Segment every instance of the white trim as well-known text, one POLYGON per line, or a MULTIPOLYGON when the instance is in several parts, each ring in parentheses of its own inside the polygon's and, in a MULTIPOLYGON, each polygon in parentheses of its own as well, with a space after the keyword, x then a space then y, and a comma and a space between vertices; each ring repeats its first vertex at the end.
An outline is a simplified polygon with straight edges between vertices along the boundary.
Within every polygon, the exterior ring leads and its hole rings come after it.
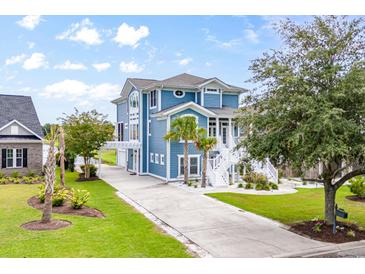
POLYGON ((157 116, 163 117, 161 116, 171 115, 182 111, 186 109, 190 108, 203 115, 206 116, 216 117, 216 114, 213 112, 197 104, 192 101, 185 103, 180 106, 174 108, 156 116, 159 117, 157 116))
POLYGON ((178 89, 177 89, 173 91, 173 94, 175 98, 180 98, 178 99, 183 98, 184 98, 186 94, 185 91, 178 89), (183 94, 180 96, 178 96, 174 93, 178 91, 181 91, 183 94))
MULTIPOLYGON (((200 177, 201 170, 200 169, 200 160, 201 154, 188 154, 188 177, 194 178, 196 177, 200 177), (197 171, 198 174, 191 175, 190 172, 190 158, 198 158, 197 165, 198 170, 197 171)), ((183 154, 179 154, 177 155, 178 159, 178 174, 177 178, 181 178, 185 175, 181 175, 180 172, 181 165, 180 164, 180 159, 184 157, 184 155, 183 154)))
POLYGON ((158 94, 157 90, 151 90, 149 93, 148 101, 149 109, 156 109, 157 107, 158 102, 157 99, 158 94), (151 105, 152 93, 152 92, 155 92, 155 105, 153 106, 151 105))
POLYGON ((151 119, 149 119, 147 123, 147 131, 148 135, 146 136, 152 136, 151 132, 150 128, 151 130, 151 119))
POLYGON ((157 94, 158 98, 157 96, 158 102, 158 111, 161 111, 161 94, 162 94, 160 89, 156 90, 159 92, 157 92, 158 96, 157 94))
POLYGON ((195 103, 197 103, 197 92, 195 90, 195 103))
POLYGON ((160 154, 160 165, 165 165, 165 155, 164 154, 160 154))
POLYGON ((220 108, 224 107, 223 106, 223 97, 222 99, 223 90, 221 89, 219 89, 220 99, 220 108))
POLYGON ((145 175, 148 175, 162 180, 164 181, 168 180, 166 179, 168 178, 164 177, 151 173, 145 173, 145 175))
MULTIPOLYGON (((147 129, 148 134, 146 140, 147 140, 146 149, 146 156, 149 155, 150 151, 149 147, 150 139, 150 131, 151 119, 149 119, 150 112, 148 104, 149 100, 149 93, 147 93, 147 102, 146 109, 148 122, 147 123, 148 128, 147 129)), ((146 161, 147 163, 146 172, 149 172, 149 167, 150 161, 146 161)))
POLYGON ((204 82, 198 86, 201 87, 202 87, 212 82, 216 82, 229 89, 232 88, 225 83, 219 79, 217 78, 213 78, 205 82, 204 82))
POLYGON ((24 144, 28 143, 26 144, 38 143, 43 144, 43 140, 35 140, 19 139, 15 140, 11 139, 12 140, 6 139, 0 139, 0 144, 19 144, 17 143, 23 144, 24 142, 24 144))
POLYGON ((201 106, 204 106, 204 94, 205 90, 203 87, 201 90, 201 106))
POLYGON ((159 164, 159 154, 157 153, 154 154, 155 158, 154 156, 155 160, 155 164, 159 164))
MULTIPOLYGON (((170 150, 171 144, 170 146, 170 141, 169 139, 166 143, 166 177, 168 181, 170 178, 170 150)), ((169 115, 167 119, 166 125, 167 133, 170 129, 171 118, 169 115)))
MULTIPOLYGON (((2 127, 1 126, 0 131, 2 130, 10 125, 15 122, 16 123, 34 135, 40 139, 43 140, 43 138, 41 137, 33 131, 31 130, 27 127, 15 119, 11 121, 2 127)), ((15 134, 14 136, 16 136, 15 134)))
POLYGON ((151 153, 149 154, 150 156, 149 162, 154 163, 154 153, 149 152, 151 153))

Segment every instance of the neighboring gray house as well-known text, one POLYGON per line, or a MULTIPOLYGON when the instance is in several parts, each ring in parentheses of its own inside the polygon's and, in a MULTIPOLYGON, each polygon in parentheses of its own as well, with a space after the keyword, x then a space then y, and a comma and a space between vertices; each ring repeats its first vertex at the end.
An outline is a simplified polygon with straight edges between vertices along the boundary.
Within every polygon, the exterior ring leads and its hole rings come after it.
POLYGON ((38 173, 42 173, 42 166, 43 154, 42 145, 43 137, 42 128, 32 101, 31 96, 5 95, 0 95, 0 172, 9 175, 16 171, 25 176, 30 170, 38 173))

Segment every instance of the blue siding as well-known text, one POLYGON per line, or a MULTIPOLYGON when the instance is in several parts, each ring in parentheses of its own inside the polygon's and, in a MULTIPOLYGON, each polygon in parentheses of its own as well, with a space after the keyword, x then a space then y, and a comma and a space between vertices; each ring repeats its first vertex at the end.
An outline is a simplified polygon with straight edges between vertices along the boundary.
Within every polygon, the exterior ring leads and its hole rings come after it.
MULTIPOLYGON (((179 142, 171 141, 170 148, 170 177, 173 179, 177 177, 178 175, 178 155, 180 154, 184 154, 184 144, 179 142)), ((207 117, 204 116, 191 109, 187 109, 174 115, 171 117, 171 121, 175 118, 182 115, 187 114, 192 114, 198 117, 198 121, 199 127, 201 127, 207 129, 207 117)), ((190 143, 189 142, 189 146, 188 150, 189 154, 202 154, 201 152, 197 150, 194 144, 190 143)), ((200 171, 201 171, 202 164, 200 161, 200 171)), ((202 158, 203 157, 201 155, 200 160, 201 162, 202 158)))
POLYGON ((220 94, 214 94, 204 93, 204 107, 211 107, 220 108, 220 94))
POLYGON ((183 103, 189 102, 191 101, 195 102, 195 92, 191 92, 185 91, 185 96, 181 98, 176 98, 173 93, 175 93, 171 90, 162 90, 161 93, 162 98, 161 99, 161 110, 183 103))
POLYGON ((127 106, 127 101, 124 102, 120 103, 117 106, 117 123, 122 122, 124 123, 124 140, 122 141, 128 141, 129 139, 128 129, 130 128, 125 126, 128 122, 129 120, 127 106))
POLYGON ((222 103, 223 107, 226 106, 226 107, 237 108, 239 107, 239 96, 237 95, 223 94, 222 97, 222 103))
POLYGON ((201 105, 201 92, 197 92, 197 104, 201 105))
POLYGON ((143 163, 142 172, 147 172, 147 162, 148 158, 147 145, 147 133, 148 121, 147 114, 148 108, 147 110, 148 105, 147 98, 147 94, 143 94, 142 98, 143 102, 143 113, 142 122, 143 126, 142 131, 143 139, 143 150, 142 159, 143 163))
POLYGON ((163 138, 166 133, 166 119, 164 120, 157 120, 157 118, 151 118, 151 136, 149 136, 149 152, 146 158, 148 159, 149 163, 149 172, 156 175, 163 177, 166 177, 166 143, 163 138), (165 156, 165 163, 164 165, 153 163, 151 163, 150 158, 150 153, 154 153, 152 154, 158 153, 159 155, 164 154, 165 156))

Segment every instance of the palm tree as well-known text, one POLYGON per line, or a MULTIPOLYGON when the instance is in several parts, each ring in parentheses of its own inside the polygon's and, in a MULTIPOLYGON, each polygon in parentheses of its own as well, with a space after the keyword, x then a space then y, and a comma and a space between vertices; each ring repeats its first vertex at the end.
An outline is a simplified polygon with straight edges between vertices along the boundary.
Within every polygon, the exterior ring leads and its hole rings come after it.
POLYGON ((57 126, 51 126, 50 133, 45 137, 49 144, 49 150, 47 160, 45 166, 45 200, 42 217, 41 222, 44 223, 48 223, 51 221, 52 207, 52 197, 54 188, 55 180, 56 159, 55 154, 55 144, 58 138, 59 130, 57 126))
POLYGON ((184 117, 179 117, 173 120, 171 124, 170 130, 164 137, 165 140, 172 140, 177 141, 184 140, 184 183, 187 184, 188 182, 188 145, 189 141, 194 141, 197 137, 197 130, 198 126, 196 122, 196 118, 192 116, 182 116, 184 117))
POLYGON ((206 176, 207 166, 208 154, 211 149, 217 144, 217 142, 216 138, 212 137, 206 137, 206 130, 202 128, 201 127, 198 131, 198 135, 195 141, 195 145, 197 149, 202 151, 203 153, 203 159, 202 178, 202 182, 201 187, 204 188, 206 187, 206 176))
POLYGON ((62 126, 60 127, 59 128, 59 139, 60 165, 60 184, 63 188, 65 185, 65 146, 64 131, 62 126))

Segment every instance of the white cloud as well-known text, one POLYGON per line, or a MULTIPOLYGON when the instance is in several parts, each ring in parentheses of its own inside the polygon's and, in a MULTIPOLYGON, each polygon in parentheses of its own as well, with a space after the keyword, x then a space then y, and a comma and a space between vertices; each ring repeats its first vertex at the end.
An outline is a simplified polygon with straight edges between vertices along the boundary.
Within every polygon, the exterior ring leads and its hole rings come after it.
POLYGON ((184 58, 178 61, 179 65, 180 65, 184 66, 187 65, 192 62, 192 58, 188 57, 190 58, 184 58))
POLYGON ((217 38, 216 36, 211 34, 209 29, 204 28, 204 29, 201 30, 205 33, 205 40, 210 43, 212 43, 219 47, 219 48, 228 49, 232 48, 241 44, 241 39, 237 38, 226 41, 222 41, 218 39, 217 38))
POLYGON ((33 53, 29 58, 25 60, 23 64, 23 68, 26 70, 30 70, 42 68, 42 67, 46 68, 48 65, 45 55, 42 53, 33 53))
POLYGON ((212 63, 210 62, 206 62, 205 65, 207 67, 211 67, 212 65, 212 63))
POLYGON ((139 73, 143 71, 144 70, 144 66, 140 65, 133 61, 127 63, 123 61, 120 64, 120 68, 122 72, 129 73, 139 73))
POLYGON ((96 70, 99 72, 105 71, 106 70, 110 68, 111 66, 111 64, 106 62, 104 63, 97 63, 92 65, 95 69, 96 70))
POLYGON ((87 70, 87 68, 84 64, 80 63, 72 63, 71 61, 67 60, 65 63, 57 65, 54 66, 55 69, 66 70, 87 70))
POLYGON ((77 101, 79 106, 90 106, 92 101, 106 100, 109 101, 112 99, 117 97, 120 91, 120 87, 121 86, 109 83, 104 83, 96 85, 89 85, 81 81, 75 80, 70 80, 69 79, 49 85, 48 84, 40 94, 42 96, 48 98, 65 99, 69 101, 77 101))
POLYGON ((41 16, 37 15, 29 15, 24 17, 19 21, 17 21, 17 24, 20 26, 29 30, 33 30, 39 24, 41 20, 41 16))
POLYGON ((137 29, 125 23, 122 23, 119 27, 116 35, 113 40, 119 44, 119 46, 130 46, 134 48, 138 47, 139 45, 139 41, 143 38, 147 37, 149 34, 149 28, 145 26, 141 26, 137 29))
POLYGON ((244 35, 247 40, 253 43, 257 43, 259 42, 259 38, 256 32, 252 29, 245 29, 244 31, 244 35))
POLYGON ((90 45, 98 45, 102 43, 104 43, 103 42, 99 33, 96 28, 93 27, 93 23, 87 18, 81 21, 82 22, 72 24, 69 29, 62 33, 56 36, 57 41, 58 40, 68 40, 85 43, 85 44, 90 45))
POLYGON ((24 54, 20 54, 22 55, 13 56, 5 60, 5 65, 11 65, 19 63, 23 61, 26 57, 26 55, 24 54))

